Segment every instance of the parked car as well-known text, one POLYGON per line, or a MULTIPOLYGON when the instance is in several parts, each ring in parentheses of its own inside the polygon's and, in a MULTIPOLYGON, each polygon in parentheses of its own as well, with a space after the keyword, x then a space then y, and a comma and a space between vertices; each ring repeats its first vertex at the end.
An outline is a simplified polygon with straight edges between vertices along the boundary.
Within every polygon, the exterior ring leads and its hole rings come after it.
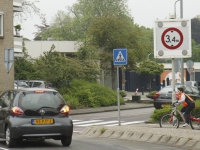
POLYGON ((20 88, 28 88, 29 87, 27 83, 23 81, 19 81, 15 80, 14 83, 14 87, 15 89, 20 88))
MULTIPOLYGON (((44 88, 55 89, 51 86, 53 85, 49 82, 48 82, 41 80, 18 80, 18 82, 24 82, 29 86, 27 87, 34 88, 44 88)), ((16 79, 15 81, 17 81, 16 79)))
POLYGON ((13 147, 19 141, 24 139, 27 140, 39 140, 44 141, 42 140, 48 139, 61 140, 62 146, 69 146, 71 143, 73 131, 73 123, 69 116, 69 108, 66 104, 64 100, 58 91, 52 89, 38 88, 26 88, 22 89, 14 89, 3 92, 0 96, 0 138, 5 138, 7 147, 13 147))
MULTIPOLYGON (((153 103, 155 108, 158 109, 164 107, 166 105, 168 105, 172 103, 172 86, 165 86, 165 87, 160 90, 160 91, 155 94, 154 95, 154 99, 153 103)), ((192 97, 194 100, 198 98, 200 98, 200 92, 196 87, 192 86, 184 85, 185 93, 192 97)), ((180 85, 176 85, 175 87, 175 91, 176 93, 178 92, 177 87, 181 86, 180 85)))

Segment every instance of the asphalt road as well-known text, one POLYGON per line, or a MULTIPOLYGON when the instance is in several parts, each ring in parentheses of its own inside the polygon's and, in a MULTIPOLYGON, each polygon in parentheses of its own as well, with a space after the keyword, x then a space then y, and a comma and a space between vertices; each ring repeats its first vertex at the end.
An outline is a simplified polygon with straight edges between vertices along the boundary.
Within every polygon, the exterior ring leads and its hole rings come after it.
POLYGON ((167 146, 155 144, 144 142, 132 141, 115 139, 107 138, 98 138, 90 137, 83 135, 81 135, 74 133, 72 143, 69 147, 63 147, 60 142, 61 141, 48 140, 41 142, 32 141, 30 142, 22 142, 15 148, 9 148, 9 149, 5 147, 5 143, 4 141, 0 141, 0 150, 47 150, 45 149, 52 150, 78 150, 182 150, 184 149, 167 146))
MULTIPOLYGON (((112 111, 110 112, 93 113, 87 114, 75 115, 71 115, 71 117, 73 121, 74 127, 74 131, 82 131, 85 127, 97 125, 108 126, 117 126, 119 123, 118 115, 118 111, 112 111)), ((120 115, 121 125, 127 125, 139 123, 142 123, 149 120, 150 116, 155 109, 153 107, 151 108, 132 109, 126 110, 122 110, 120 111, 120 115)))

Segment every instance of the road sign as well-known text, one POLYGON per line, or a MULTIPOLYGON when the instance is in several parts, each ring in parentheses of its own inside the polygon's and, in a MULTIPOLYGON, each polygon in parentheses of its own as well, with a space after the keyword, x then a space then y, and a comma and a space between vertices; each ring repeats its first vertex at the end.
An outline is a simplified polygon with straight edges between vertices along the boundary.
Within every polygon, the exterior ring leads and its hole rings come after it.
POLYGON ((187 70, 189 73, 190 75, 194 70, 193 65, 194 67, 194 62, 191 60, 189 60, 186 62, 187 68, 188 66, 187 70))
POLYGON ((127 49, 114 49, 113 52, 113 59, 114 65, 127 65, 127 49))
POLYGON ((186 63, 186 64, 188 68, 192 68, 194 66, 194 62, 192 60, 188 60, 186 63))
POLYGON ((13 64, 14 60, 14 50, 12 49, 4 49, 4 64, 6 68, 7 72, 9 72, 13 64))
POLYGON ((191 57, 191 20, 189 19, 170 19, 166 20, 157 20, 155 21, 154 32, 154 57, 157 58, 186 58, 191 57))
POLYGON ((181 31, 179 29, 175 28, 169 28, 165 30, 162 34, 162 44, 167 48, 171 50, 174 50, 178 48, 182 45, 183 41, 183 35, 181 31))

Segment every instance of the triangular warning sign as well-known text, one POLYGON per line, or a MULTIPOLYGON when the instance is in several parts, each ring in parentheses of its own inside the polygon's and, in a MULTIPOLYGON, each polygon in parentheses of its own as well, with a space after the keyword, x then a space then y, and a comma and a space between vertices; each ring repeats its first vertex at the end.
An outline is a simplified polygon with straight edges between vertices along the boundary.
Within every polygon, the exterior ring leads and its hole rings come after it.
POLYGON ((115 62, 125 62, 126 61, 122 53, 121 52, 120 50, 115 60, 115 62))

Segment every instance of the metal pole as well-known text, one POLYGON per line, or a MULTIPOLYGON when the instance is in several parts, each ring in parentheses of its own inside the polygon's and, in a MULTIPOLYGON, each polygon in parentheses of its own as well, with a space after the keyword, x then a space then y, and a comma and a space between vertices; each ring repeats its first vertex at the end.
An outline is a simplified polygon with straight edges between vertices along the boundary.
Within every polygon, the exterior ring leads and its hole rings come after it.
POLYGON ((120 95, 119 90, 119 68, 117 65, 117 93, 118 107, 118 122, 119 126, 121 126, 121 122, 120 113, 120 98, 119 93, 120 95))
MULTIPOLYGON (((181 58, 181 85, 184 85, 184 65, 183 58, 181 58)), ((183 0, 180 0, 180 18, 183 18, 183 0)))
POLYGON ((10 58, 9 57, 10 49, 8 49, 7 58, 8 59, 7 62, 6 75, 6 91, 8 88, 8 82, 9 70, 8 72, 10 58))
POLYGON ((7 71, 6 73, 6 91, 8 88, 8 77, 9 73, 7 71))
POLYGON ((172 102, 173 104, 176 100, 175 99, 175 58, 172 58, 172 102))
POLYGON ((176 19, 176 3, 180 0, 177 0, 174 5, 174 15, 176 19))

